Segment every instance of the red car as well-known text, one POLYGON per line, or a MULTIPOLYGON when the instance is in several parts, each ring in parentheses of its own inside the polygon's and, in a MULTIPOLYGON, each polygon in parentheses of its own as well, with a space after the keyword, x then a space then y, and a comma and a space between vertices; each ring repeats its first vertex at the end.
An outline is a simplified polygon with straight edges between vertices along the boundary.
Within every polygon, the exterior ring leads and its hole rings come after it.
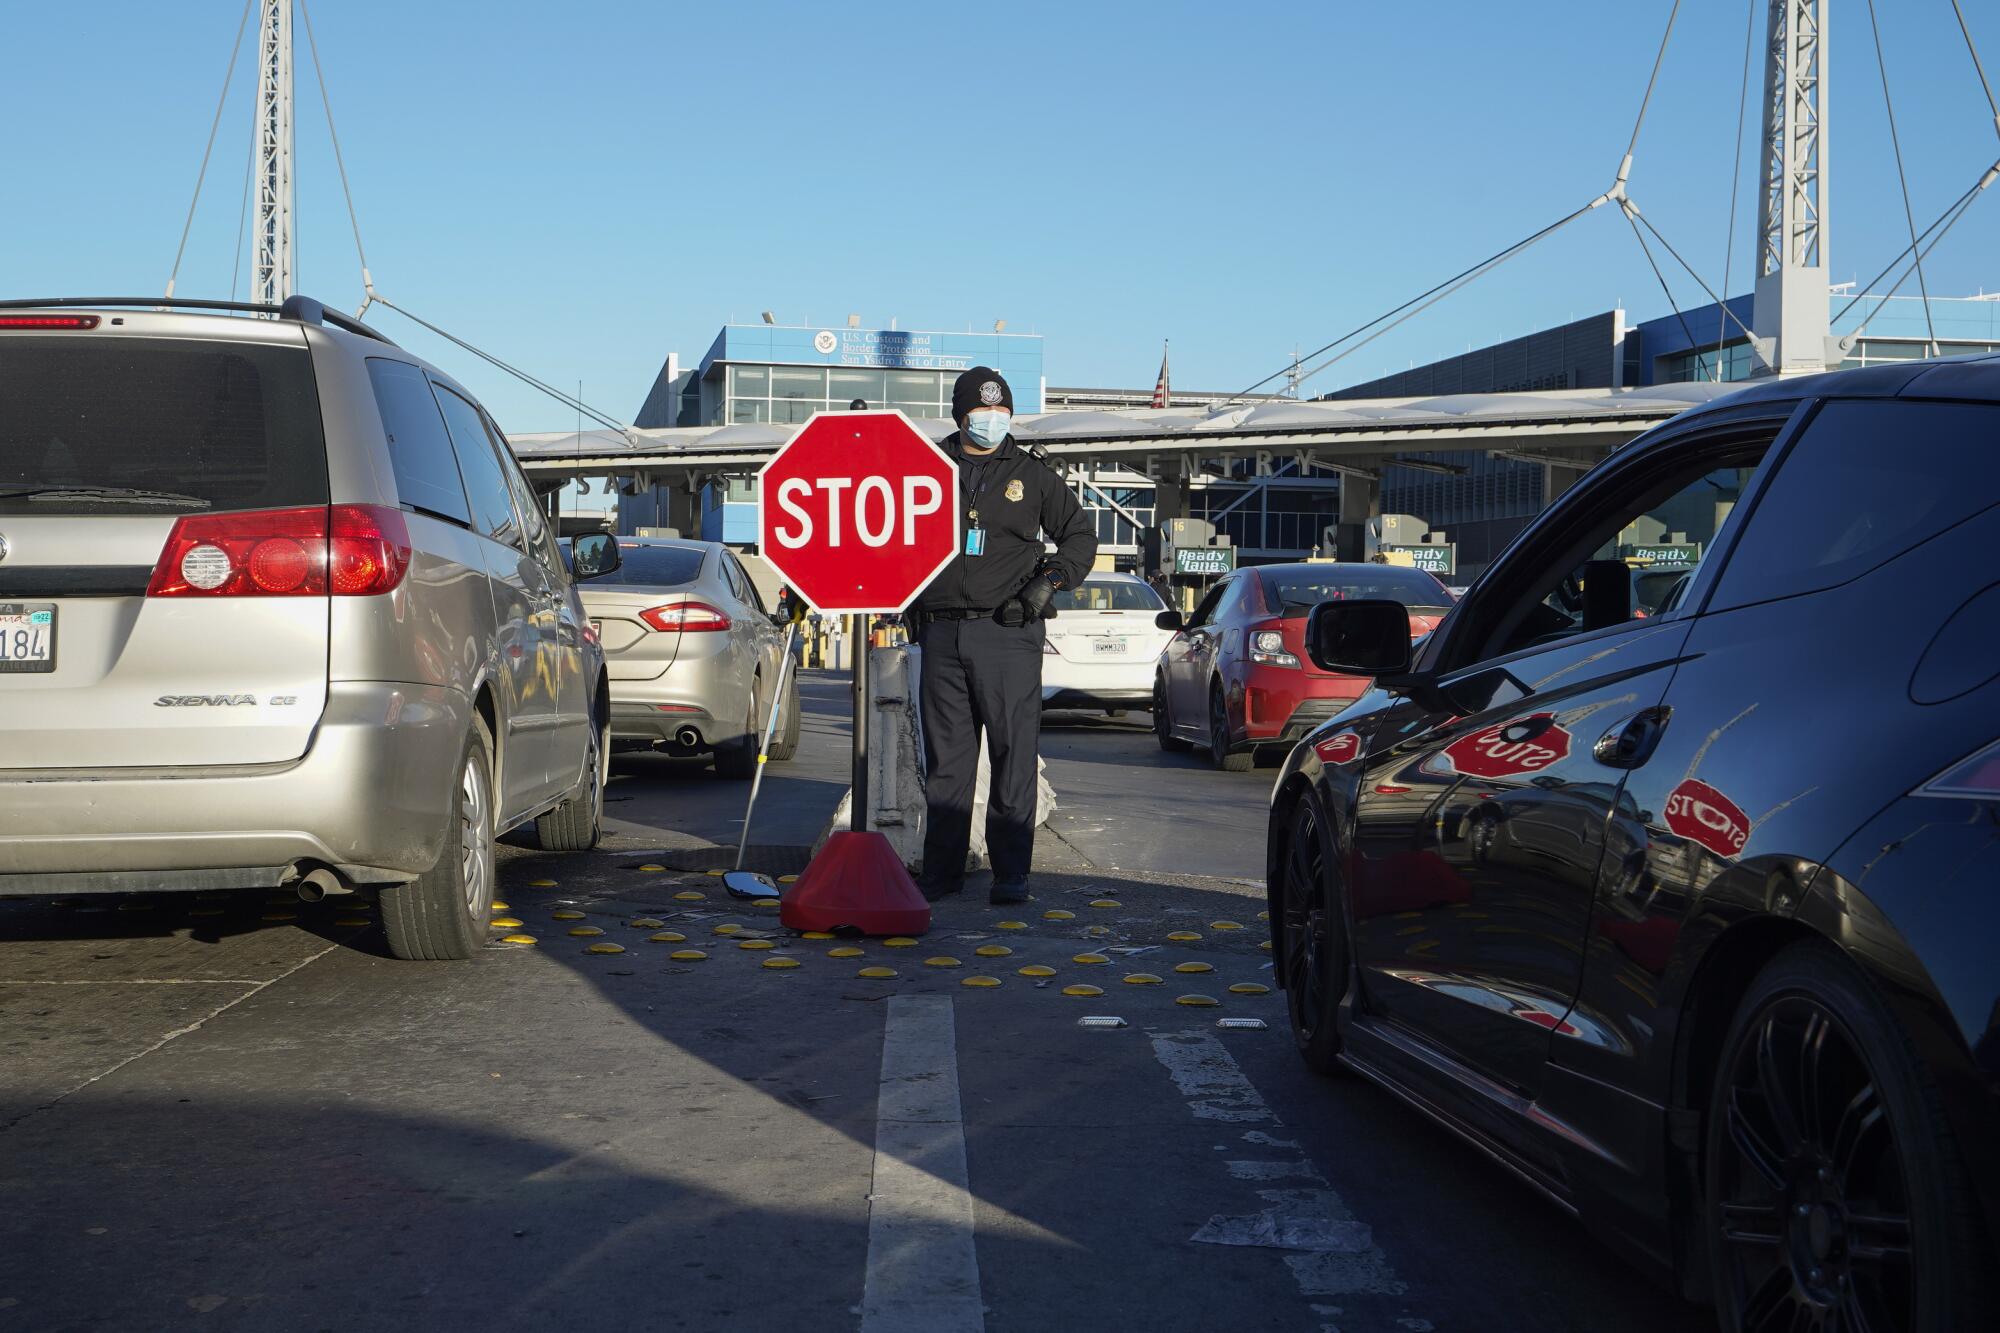
POLYGON ((1205 745, 1216 767, 1232 772, 1251 769, 1258 748, 1288 746, 1342 710, 1369 688, 1370 678, 1322 671, 1308 658, 1303 640, 1306 617, 1315 605, 1337 599, 1389 599, 1408 606, 1413 635, 1421 636, 1435 627, 1455 600, 1437 577, 1417 569, 1368 563, 1295 563, 1241 569, 1219 581, 1185 620, 1176 610, 1160 613, 1158 625, 1177 632, 1160 658, 1153 694, 1153 722, 1161 748, 1172 752, 1205 745))

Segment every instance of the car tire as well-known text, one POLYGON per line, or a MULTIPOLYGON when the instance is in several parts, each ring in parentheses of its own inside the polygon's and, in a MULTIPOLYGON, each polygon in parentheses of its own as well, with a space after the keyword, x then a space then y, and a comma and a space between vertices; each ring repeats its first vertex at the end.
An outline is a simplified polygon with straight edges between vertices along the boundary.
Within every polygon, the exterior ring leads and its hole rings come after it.
POLYGON ((1171 718, 1167 702, 1164 677, 1155 680, 1151 710, 1154 731, 1161 750, 1170 753, 1185 753, 1193 747, 1191 743, 1174 735, 1171 729, 1171 718))
POLYGON ((486 941, 494 890, 495 860, 493 746, 483 722, 475 721, 465 740, 452 784, 442 846, 436 864, 413 881, 383 888, 379 896, 382 922, 391 954, 402 960, 466 959, 486 941))
POLYGON ((1226 703, 1220 686, 1211 688, 1210 701, 1210 729, 1208 746, 1212 764, 1218 770, 1228 772, 1248 772, 1254 765, 1254 752, 1250 750, 1235 751, 1231 748, 1226 703))
POLYGON ((1784 1325, 1935 1333, 1984 1325, 1992 1311, 1984 1304, 1991 1260, 1970 1179, 1933 1084, 1899 1022, 1861 974, 1827 945, 1804 943, 1784 949, 1758 975, 1738 1009, 1717 1068, 1705 1123, 1704 1224, 1720 1325, 1731 1332, 1784 1325))
POLYGON ((798 682, 795 674, 788 680, 785 702, 782 710, 781 725, 771 747, 769 758, 777 762, 789 761, 796 755, 802 735, 802 720, 798 682))
POLYGON ((1348 988, 1349 962, 1345 916, 1328 883, 1329 845, 1325 820, 1315 797, 1308 793, 1300 795, 1289 815, 1280 874, 1278 906, 1283 943, 1277 962, 1295 1047, 1307 1067, 1321 1075, 1337 1074, 1342 1043, 1337 1015, 1348 988))
POLYGON ((609 746, 608 725, 603 719, 593 719, 586 757, 583 785, 575 794, 538 818, 535 826, 542 850, 558 852, 580 852, 593 850, 600 840, 606 787, 609 775, 609 746))
POLYGON ((714 755, 714 768, 719 777, 730 780, 748 780, 755 772, 759 740, 759 713, 756 687, 753 682, 743 734, 739 741, 717 746, 714 755))

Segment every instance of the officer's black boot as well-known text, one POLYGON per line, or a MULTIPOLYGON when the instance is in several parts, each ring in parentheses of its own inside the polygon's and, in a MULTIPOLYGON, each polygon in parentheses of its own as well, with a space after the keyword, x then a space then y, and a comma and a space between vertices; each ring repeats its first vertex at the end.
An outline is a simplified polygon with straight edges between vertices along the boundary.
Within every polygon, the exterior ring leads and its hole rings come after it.
POLYGON ((1025 881, 1004 882, 996 879, 991 888, 989 895, 989 903, 994 906, 1020 904, 1029 901, 1030 895, 1025 881))

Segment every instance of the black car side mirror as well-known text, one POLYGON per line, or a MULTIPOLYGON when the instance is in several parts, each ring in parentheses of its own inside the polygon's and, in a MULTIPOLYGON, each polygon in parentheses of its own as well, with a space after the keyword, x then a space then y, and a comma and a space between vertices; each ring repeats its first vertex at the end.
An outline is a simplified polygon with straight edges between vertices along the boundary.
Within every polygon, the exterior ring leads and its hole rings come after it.
POLYGON ((1408 610, 1402 603, 1391 600, 1337 600, 1319 603, 1309 615, 1306 638, 1310 658, 1323 671, 1374 677, 1403 675, 1411 665, 1411 628, 1408 610))
POLYGON ((622 556, 615 537, 608 534, 597 533, 577 537, 572 541, 571 568, 573 576, 578 582, 601 577, 617 570, 622 565, 622 556))
POLYGON ((1160 612, 1156 615, 1155 622, 1156 627, 1163 630, 1178 632, 1184 628, 1184 619, 1180 611, 1169 609, 1160 612))

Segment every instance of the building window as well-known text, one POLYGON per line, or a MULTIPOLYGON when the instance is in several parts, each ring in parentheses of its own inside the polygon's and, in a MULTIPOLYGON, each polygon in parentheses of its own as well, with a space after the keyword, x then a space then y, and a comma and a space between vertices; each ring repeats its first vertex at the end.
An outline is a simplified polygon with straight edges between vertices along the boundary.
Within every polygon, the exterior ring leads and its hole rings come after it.
POLYGON ((1719 356, 1714 348, 1685 352, 1661 358, 1658 383, 1679 383, 1703 381, 1735 382, 1749 379, 1757 364, 1749 343, 1746 339, 1723 346, 1719 356))
POLYGON ((719 421, 801 424, 817 411, 845 410, 852 401, 859 398, 872 409, 895 408, 914 418, 941 418, 949 415, 949 391, 957 372, 751 365, 730 365, 725 379, 727 398, 719 421))

